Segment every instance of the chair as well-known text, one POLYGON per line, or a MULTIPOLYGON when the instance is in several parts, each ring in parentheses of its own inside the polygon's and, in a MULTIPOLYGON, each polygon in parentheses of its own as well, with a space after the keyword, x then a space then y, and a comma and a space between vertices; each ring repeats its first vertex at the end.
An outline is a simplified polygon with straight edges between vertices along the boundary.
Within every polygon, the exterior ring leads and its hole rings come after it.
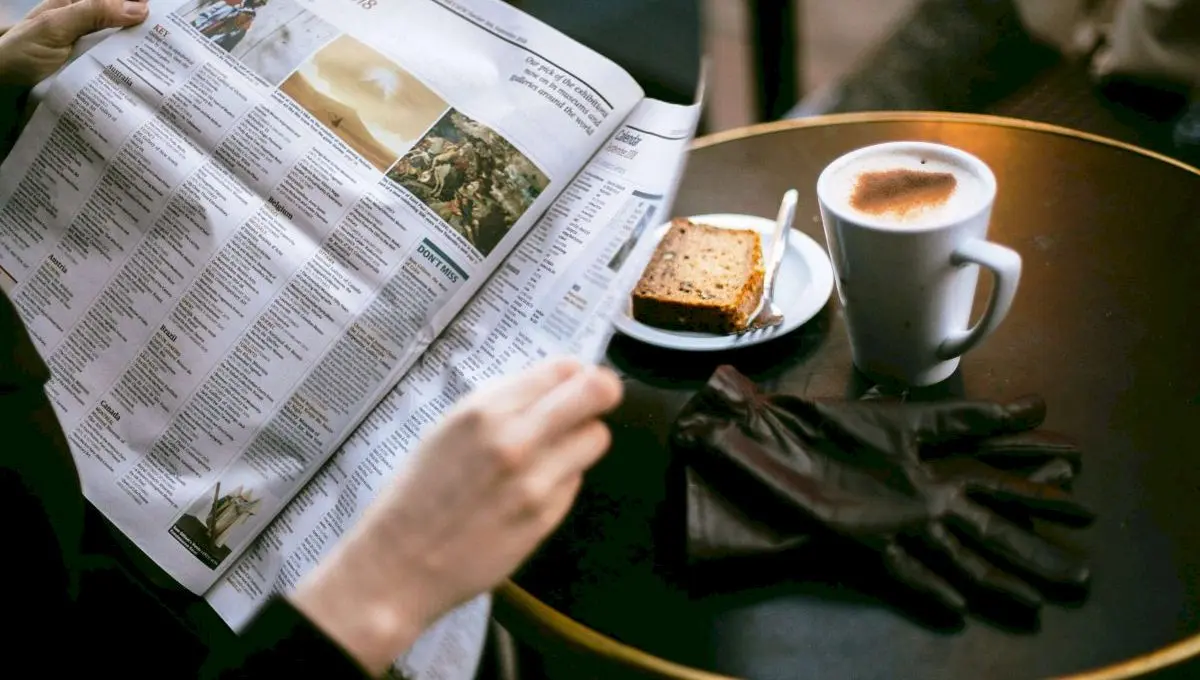
POLYGON ((1055 50, 1033 40, 1024 28, 1012 0, 922 0, 905 20, 841 81, 806 96, 783 117, 802 117, 827 113, 876 110, 935 110, 1002 115, 1064 126, 1134 144, 1195 164, 1200 161, 1197 147, 1175 134, 1177 122, 1187 109, 1187 93, 1165 85, 1114 81, 1097 86, 1088 72, 1088 59, 1066 59, 1055 50))

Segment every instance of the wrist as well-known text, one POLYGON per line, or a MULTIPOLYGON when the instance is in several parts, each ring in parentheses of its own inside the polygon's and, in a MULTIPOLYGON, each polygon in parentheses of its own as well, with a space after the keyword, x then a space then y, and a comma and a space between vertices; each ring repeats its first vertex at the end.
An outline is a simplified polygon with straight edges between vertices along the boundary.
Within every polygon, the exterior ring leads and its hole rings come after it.
POLYGON ((400 574, 384 580, 378 572, 380 567, 362 559, 354 547, 343 542, 303 580, 289 598, 297 609, 362 665, 365 670, 375 675, 382 674, 399 654, 412 645, 426 626, 418 607, 408 606, 396 594, 402 590, 400 574))

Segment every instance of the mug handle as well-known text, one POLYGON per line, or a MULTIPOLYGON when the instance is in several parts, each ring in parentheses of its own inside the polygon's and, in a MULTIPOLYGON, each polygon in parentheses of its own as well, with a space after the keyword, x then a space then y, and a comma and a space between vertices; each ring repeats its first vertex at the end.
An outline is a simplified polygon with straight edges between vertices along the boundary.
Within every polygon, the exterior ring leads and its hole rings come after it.
POLYGON ((1021 256, 1013 250, 984 240, 972 240, 959 245, 951 257, 951 263, 959 267, 971 264, 977 264, 991 271, 994 278, 993 286, 987 308, 975 326, 967 330, 951 331, 949 335, 937 348, 937 357, 941 360, 949 360, 964 354, 993 332, 1006 316, 1015 297, 1022 266, 1021 256))

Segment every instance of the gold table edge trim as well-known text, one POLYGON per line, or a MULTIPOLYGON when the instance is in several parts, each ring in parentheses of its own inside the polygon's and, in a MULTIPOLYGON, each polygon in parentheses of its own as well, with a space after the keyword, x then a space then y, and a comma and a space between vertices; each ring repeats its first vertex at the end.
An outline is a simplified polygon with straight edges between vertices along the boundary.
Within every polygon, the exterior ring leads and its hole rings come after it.
MULTIPOLYGON (((1200 169, 1159 153, 1120 141, 1051 124, 989 115, 916 111, 897 112, 865 112, 816 116, 807 118, 766 122, 707 135, 693 141, 692 149, 697 149, 746 138, 800 128, 866 123, 914 122, 969 123, 1035 131, 1080 139, 1117 148, 1152 158, 1199 176, 1200 169)), ((619 641, 579 622, 543 602, 509 579, 496 592, 497 597, 516 614, 523 615, 592 653, 635 668, 678 680, 737 680, 729 676, 711 673, 672 662, 619 641)), ((1060 678, 1056 680, 1122 680, 1162 669, 1200 655, 1200 633, 1157 650, 1114 664, 1060 678)))
POLYGON ((993 115, 923 111, 863 112, 824 115, 762 123, 732 129, 704 136, 693 141, 692 149, 699 149, 727 142, 794 129, 813 127, 827 127, 849 124, 906 122, 968 123, 1034 131, 1075 138, 1117 148, 1155 159, 1196 175, 1200 175, 1200 168, 1188 164, 1160 153, 1121 141, 1057 125, 993 115))

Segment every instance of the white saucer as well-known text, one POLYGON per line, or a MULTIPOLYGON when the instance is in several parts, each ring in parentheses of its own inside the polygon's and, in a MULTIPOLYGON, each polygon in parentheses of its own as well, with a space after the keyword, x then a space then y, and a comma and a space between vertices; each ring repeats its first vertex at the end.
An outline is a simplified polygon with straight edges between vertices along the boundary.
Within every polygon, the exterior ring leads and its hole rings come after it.
MULTIPOLYGON (((811 238, 798 230, 792 228, 776 285, 774 301, 784 314, 784 322, 779 325, 738 335, 725 335, 665 330, 644 324, 632 318, 629 303, 618 312, 614 320, 616 329, 626 335, 655 346, 692 351, 719 351, 755 345, 788 333, 814 317, 825 305, 833 291, 833 272, 828 256, 823 248, 811 238)), ((774 226, 773 220, 755 216, 735 214, 711 214, 690 217, 692 221, 716 227, 757 230, 762 235, 764 247, 768 246, 774 226)), ((651 234, 647 248, 653 249, 667 232, 671 224, 667 223, 656 228, 651 234)))

